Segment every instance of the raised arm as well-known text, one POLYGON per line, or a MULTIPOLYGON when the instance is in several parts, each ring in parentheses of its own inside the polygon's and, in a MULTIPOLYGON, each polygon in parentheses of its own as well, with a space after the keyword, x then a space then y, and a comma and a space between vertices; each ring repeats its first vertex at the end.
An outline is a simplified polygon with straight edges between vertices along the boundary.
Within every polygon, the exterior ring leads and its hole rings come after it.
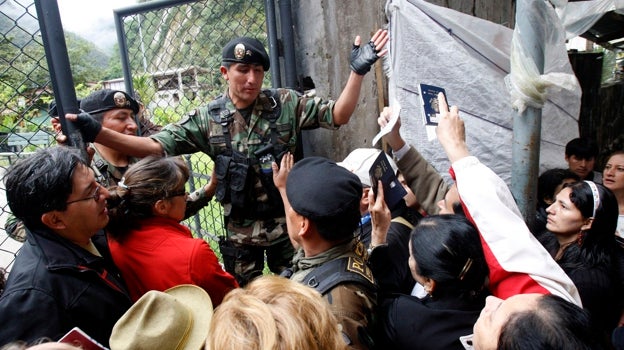
POLYGON ((333 119, 335 125, 342 125, 348 123, 357 104, 364 75, 369 71, 372 65, 376 62, 378 58, 383 56, 388 52, 384 47, 388 40, 388 34, 387 30, 379 29, 372 37, 369 42, 361 46, 361 40, 360 36, 356 36, 351 55, 351 72, 347 82, 335 104, 333 110, 333 119))
POLYGON ((477 228, 481 236, 483 248, 490 270, 490 289, 495 296, 505 298, 518 294, 530 293, 555 294, 580 306, 581 302, 578 292, 571 280, 530 232, 523 219, 507 186, 504 181, 475 157, 471 156, 466 145, 464 124, 459 115, 458 107, 452 107, 449 112, 444 97, 439 96, 440 106, 442 111, 437 129, 437 136, 452 164, 452 169, 465 213, 477 228))
MULTIPOLYGON (((390 132, 383 137, 392 149, 398 167, 422 208, 429 214, 437 214, 439 210, 437 203, 444 198, 449 189, 449 186, 438 172, 414 147, 407 145, 400 133, 401 121, 400 116, 390 132)), ((390 121, 392 116, 392 109, 389 107, 385 107, 378 118, 378 123, 381 128, 385 127, 390 121)))
POLYGON ((290 208, 290 204, 287 197, 286 192, 286 184, 287 178, 294 164, 294 156, 289 152, 283 156, 279 166, 278 166, 276 162, 272 162, 273 179, 274 183, 280 194, 283 200, 284 208, 286 211, 290 208))

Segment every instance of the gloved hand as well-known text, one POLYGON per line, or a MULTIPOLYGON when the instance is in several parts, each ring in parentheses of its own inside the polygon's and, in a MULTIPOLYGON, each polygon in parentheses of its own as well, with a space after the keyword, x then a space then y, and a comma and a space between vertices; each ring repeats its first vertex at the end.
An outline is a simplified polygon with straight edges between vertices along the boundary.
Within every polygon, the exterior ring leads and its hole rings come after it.
POLYGON ((82 135, 84 142, 93 142, 101 130, 103 126, 97 121, 89 114, 85 112, 80 112, 82 113, 78 114, 76 119, 73 123, 80 131, 82 135))
POLYGON ((363 46, 357 45, 353 45, 351 54, 351 58, 350 67, 356 74, 361 75, 365 75, 370 69, 372 65, 376 62, 379 57, 378 54, 378 50, 375 49, 375 45, 373 41, 369 41, 368 43, 363 46))

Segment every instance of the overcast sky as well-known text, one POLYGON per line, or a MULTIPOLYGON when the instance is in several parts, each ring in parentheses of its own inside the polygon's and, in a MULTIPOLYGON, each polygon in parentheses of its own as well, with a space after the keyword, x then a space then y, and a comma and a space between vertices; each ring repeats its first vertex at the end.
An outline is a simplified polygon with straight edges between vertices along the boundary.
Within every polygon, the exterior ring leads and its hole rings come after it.
POLYGON ((57 0, 64 30, 73 32, 92 42, 109 54, 112 47, 117 40, 113 15, 113 10, 129 6, 137 2, 134 0, 57 0))

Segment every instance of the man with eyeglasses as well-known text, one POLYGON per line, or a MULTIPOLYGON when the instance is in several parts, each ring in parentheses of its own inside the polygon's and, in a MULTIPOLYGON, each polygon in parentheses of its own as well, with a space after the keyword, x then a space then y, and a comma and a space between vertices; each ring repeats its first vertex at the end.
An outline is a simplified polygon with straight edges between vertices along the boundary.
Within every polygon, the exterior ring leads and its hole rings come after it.
POLYGON ((95 181, 94 173, 82 159, 78 150, 66 147, 53 147, 40 150, 9 168, 4 178, 8 203, 15 216, 22 221, 28 230, 27 240, 17 256, 0 301, 0 345, 19 340, 30 342, 43 337, 58 339, 74 327, 79 327, 106 347, 114 324, 132 304, 124 283, 112 261, 105 236, 102 230, 109 220, 106 203, 110 192, 95 181))

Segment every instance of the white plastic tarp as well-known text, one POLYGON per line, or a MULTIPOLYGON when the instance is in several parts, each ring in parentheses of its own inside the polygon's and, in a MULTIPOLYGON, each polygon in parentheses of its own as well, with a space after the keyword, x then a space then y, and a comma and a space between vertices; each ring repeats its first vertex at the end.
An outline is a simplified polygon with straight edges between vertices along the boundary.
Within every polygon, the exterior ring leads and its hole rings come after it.
POLYGON ((559 0, 560 1, 550 1, 557 7, 556 11, 566 32, 567 39, 573 38, 585 32, 608 11, 614 11, 624 15, 624 0, 598 0, 571 2, 559 0))
MULTIPOLYGON (((445 173, 449 166, 447 159, 437 140, 428 141, 423 123, 418 92, 418 82, 445 88, 450 105, 458 105, 466 125, 467 141, 471 151, 509 183, 511 176, 512 119, 515 113, 512 108, 511 97, 505 79, 510 73, 510 59, 513 31, 503 26, 420 0, 389 0, 386 5, 390 35, 390 53, 385 61, 389 79, 390 105, 401 105, 402 134, 407 141, 415 146, 440 172, 445 173)), ((578 136, 578 119, 581 92, 568 61, 564 42, 561 35, 550 35, 547 40, 558 41, 545 43, 545 62, 544 73, 557 73, 561 76, 568 76, 573 83, 573 90, 562 90, 548 95, 542 111, 542 121, 540 171, 548 168, 564 166, 564 147, 569 140, 578 136)))

